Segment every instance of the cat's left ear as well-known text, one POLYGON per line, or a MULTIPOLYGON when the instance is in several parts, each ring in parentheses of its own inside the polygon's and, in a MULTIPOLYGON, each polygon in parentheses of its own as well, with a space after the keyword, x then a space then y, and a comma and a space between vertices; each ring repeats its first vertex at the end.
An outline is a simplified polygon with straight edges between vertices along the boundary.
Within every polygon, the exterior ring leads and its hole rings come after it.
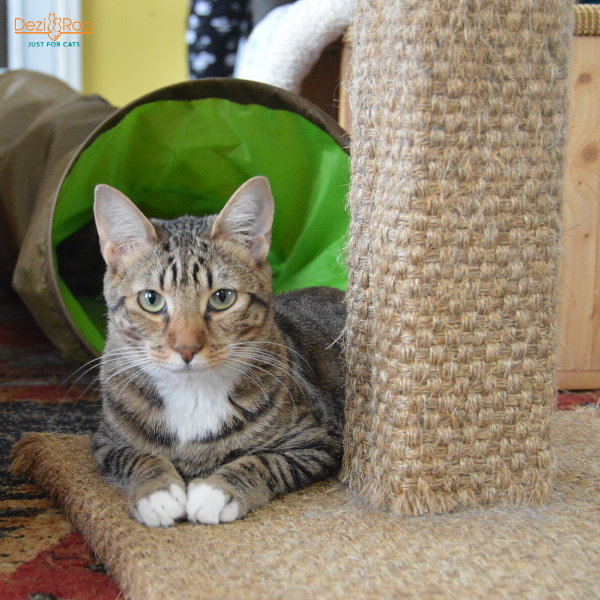
POLYGON ((274 202, 268 179, 262 176, 257 176, 244 183, 233 195, 219 214, 212 228, 211 236, 215 238, 221 237, 245 244, 251 256, 258 262, 264 260, 269 252, 271 241, 271 234, 274 210, 274 202))
POLYGON ((132 201, 120 191, 108 185, 100 184, 95 189, 94 214, 99 235, 102 254, 107 264, 118 267, 129 257, 134 255, 141 249, 145 249, 153 244, 156 238, 154 227, 132 201))

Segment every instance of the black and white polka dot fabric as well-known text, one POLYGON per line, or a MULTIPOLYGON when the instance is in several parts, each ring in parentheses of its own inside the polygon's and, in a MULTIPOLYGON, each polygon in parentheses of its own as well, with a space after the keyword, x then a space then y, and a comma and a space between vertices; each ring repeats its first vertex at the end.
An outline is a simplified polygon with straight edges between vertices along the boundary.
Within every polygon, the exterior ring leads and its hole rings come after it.
POLYGON ((250 28, 250 15, 248 9, 248 0, 192 0, 186 35, 186 42, 189 47, 188 55, 190 75, 191 79, 210 77, 224 77, 231 76, 233 72, 239 41, 247 36, 250 28))

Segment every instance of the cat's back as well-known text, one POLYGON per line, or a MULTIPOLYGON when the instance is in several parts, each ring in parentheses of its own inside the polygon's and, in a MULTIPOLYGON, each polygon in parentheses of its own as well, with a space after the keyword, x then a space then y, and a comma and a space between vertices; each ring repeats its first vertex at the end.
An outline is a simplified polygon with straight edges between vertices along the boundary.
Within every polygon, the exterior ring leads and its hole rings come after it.
POLYGON ((344 292, 331 287, 310 287, 273 296, 273 306, 276 324, 293 345, 295 350, 309 363, 310 369, 304 373, 321 388, 333 395, 341 401, 343 397, 344 378, 342 352, 342 334, 346 318, 346 311, 344 301, 344 292))
POLYGON ((344 292, 338 289, 329 287, 310 287, 280 294, 273 297, 273 304, 276 322, 283 331, 290 330, 291 335, 305 337, 307 342, 319 342, 322 338, 329 339, 329 344, 338 339, 344 327, 346 316, 344 301, 344 292))

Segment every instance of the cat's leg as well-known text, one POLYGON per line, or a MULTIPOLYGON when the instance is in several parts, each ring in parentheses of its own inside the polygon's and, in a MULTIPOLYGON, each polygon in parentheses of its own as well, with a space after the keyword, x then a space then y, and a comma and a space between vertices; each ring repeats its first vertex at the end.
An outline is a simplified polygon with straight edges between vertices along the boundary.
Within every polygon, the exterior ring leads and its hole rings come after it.
POLYGON ((187 507, 187 519, 195 523, 212 524, 234 521, 245 516, 250 512, 266 504, 276 496, 291 492, 334 475, 338 472, 341 459, 341 441, 335 443, 330 439, 325 442, 321 441, 313 447, 274 451, 244 456, 222 466, 207 478, 193 480, 188 484, 187 507))
POLYGON ((138 521, 150 527, 169 527, 186 515, 187 496, 185 483, 171 462, 167 458, 142 453, 99 430, 92 438, 92 452, 104 479, 125 493, 131 515, 138 521))

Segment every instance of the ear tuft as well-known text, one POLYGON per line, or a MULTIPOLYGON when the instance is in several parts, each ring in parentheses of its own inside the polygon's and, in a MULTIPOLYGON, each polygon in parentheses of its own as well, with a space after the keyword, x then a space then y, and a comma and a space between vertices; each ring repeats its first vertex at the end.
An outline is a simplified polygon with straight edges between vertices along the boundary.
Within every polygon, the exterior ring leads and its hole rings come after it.
POLYGON ((213 226, 211 234, 214 238, 225 238, 245 245, 253 258, 258 262, 266 259, 270 248, 272 224, 274 211, 274 202, 268 179, 262 176, 257 176, 245 182, 233 195, 219 214, 213 226))
POLYGON ((149 246, 154 242, 156 235, 154 228, 150 222, 128 197, 118 190, 108 185, 100 184, 95 187, 94 215, 100 239, 102 254, 108 265, 119 266, 125 258, 149 246))

